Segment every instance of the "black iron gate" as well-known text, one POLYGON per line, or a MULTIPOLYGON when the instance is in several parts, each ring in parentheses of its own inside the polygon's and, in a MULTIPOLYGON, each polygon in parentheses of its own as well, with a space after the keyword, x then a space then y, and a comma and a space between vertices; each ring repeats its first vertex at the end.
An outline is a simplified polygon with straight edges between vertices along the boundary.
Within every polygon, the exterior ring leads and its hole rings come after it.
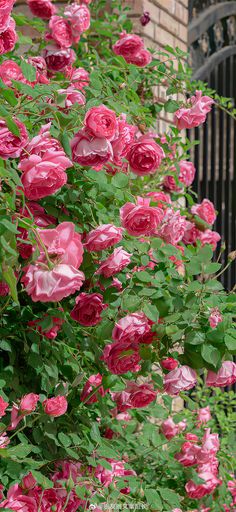
MULTIPOLYGON (((236 249, 236 122, 225 112, 218 108, 214 107, 208 116, 207 121, 203 126, 190 131, 188 137, 200 140, 200 144, 193 149, 191 155, 197 170, 194 187, 200 199, 209 198, 214 204, 219 214, 213 229, 219 232, 226 247, 221 260, 223 264, 227 264, 227 256, 229 252, 236 249)), ((191 64, 194 70, 194 79, 204 81, 222 97, 231 97, 236 106, 236 1, 196 0, 190 0, 190 12, 189 41, 191 56, 191 64)), ((221 279, 226 289, 232 289, 236 282, 236 263, 234 262, 221 279)))

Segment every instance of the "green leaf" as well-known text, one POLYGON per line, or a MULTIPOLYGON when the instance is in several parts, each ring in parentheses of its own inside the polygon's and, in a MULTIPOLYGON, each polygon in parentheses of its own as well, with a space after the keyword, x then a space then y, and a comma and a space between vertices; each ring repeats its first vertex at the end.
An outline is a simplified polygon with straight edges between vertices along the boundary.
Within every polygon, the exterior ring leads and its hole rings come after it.
POLYGON ((216 368, 220 362, 221 360, 221 355, 217 348, 214 347, 214 346, 206 344, 204 344, 201 348, 201 354, 204 360, 208 363, 216 368))
POLYGON ((125 188, 128 186, 129 182, 129 176, 123 173, 118 173, 112 178, 111 182, 113 186, 114 185, 115 188, 125 188))
POLYGON ((54 485, 52 481, 39 471, 31 470, 31 472, 33 476, 36 480, 39 485, 44 489, 52 488, 54 485))
POLYGON ((23 60, 20 65, 22 72, 24 76, 28 81, 32 82, 36 80, 36 68, 24 60, 23 60))
POLYGON ((169 489, 159 487, 158 490, 163 500, 168 503, 171 507, 179 507, 180 505, 180 503, 178 495, 173 491, 169 489))
POLYGON ((156 306, 151 304, 145 304, 143 308, 143 311, 145 314, 151 321, 156 322, 158 321, 159 316, 159 312, 156 306))
POLYGON ((70 437, 63 433, 64 432, 59 432, 58 434, 58 438, 63 447, 69 447, 71 445, 71 441, 70 437))
POLYGON ((70 144, 70 140, 67 133, 64 131, 60 136, 60 141, 67 155, 71 158, 72 155, 71 150, 70 144))
POLYGON ((144 493, 147 501, 148 503, 151 507, 151 509, 156 509, 159 511, 163 510, 162 506, 162 502, 159 493, 154 489, 145 489, 144 493))
POLYGON ((6 231, 9 231, 15 234, 19 233, 18 232, 18 231, 15 225, 6 218, 4 218, 0 220, 0 225, 4 226, 6 229, 6 231))
POLYGON ((93 423, 90 431, 90 436, 92 440, 100 444, 101 440, 100 432, 97 424, 95 423, 93 423))
POLYGON ((13 299, 16 303, 18 303, 17 284, 17 280, 14 271, 11 267, 5 267, 2 272, 4 280, 5 280, 8 285, 9 286, 11 295, 13 299))
POLYGON ((150 275, 148 272, 144 271, 139 271, 141 272, 137 272, 136 271, 135 276, 138 280, 142 282, 146 282, 150 283, 152 279, 151 273, 150 275))
POLYGON ((176 112, 179 108, 179 103, 174 100, 169 99, 164 105, 164 110, 169 113, 172 113, 176 112))
POLYGON ((186 335, 186 343, 193 345, 200 345, 204 343, 205 341, 205 336, 203 332, 197 331, 192 331, 186 335))
POLYGON ((10 132, 17 137, 20 137, 20 131, 17 125, 12 118, 8 115, 5 119, 7 126, 10 132))
POLYGON ((231 329, 226 332, 226 333, 224 341, 227 348, 232 354, 236 354, 236 330, 232 329, 231 329))

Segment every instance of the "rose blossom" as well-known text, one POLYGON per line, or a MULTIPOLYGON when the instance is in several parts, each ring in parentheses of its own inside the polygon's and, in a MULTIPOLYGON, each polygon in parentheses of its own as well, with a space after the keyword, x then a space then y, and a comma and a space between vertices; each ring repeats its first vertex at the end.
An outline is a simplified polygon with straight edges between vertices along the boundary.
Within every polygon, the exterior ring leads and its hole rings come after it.
POLYGON ((152 384, 145 383, 143 384, 138 384, 133 381, 129 381, 124 391, 111 393, 112 399, 116 402, 119 412, 124 412, 129 409, 140 408, 146 407, 152 402, 156 399, 157 394, 154 390, 152 384))
POLYGON ((113 152, 111 144, 106 138, 100 138, 89 135, 85 130, 80 130, 74 137, 71 142, 71 145, 73 161, 83 166, 89 166, 93 168, 98 170, 102 168, 104 164, 110 160, 113 156, 113 152))
POLYGON ((59 141, 51 136, 50 132, 51 122, 42 125, 39 131, 38 135, 32 138, 24 149, 21 155, 21 159, 28 159, 29 155, 35 155, 40 156, 42 159, 47 151, 55 152, 59 151, 63 151, 65 156, 66 156, 64 151, 59 141))
POLYGON ((105 138, 111 141, 117 136, 118 130, 118 124, 115 112, 111 110, 104 105, 99 106, 90 108, 87 112, 85 116, 84 123, 86 131, 90 134, 95 137, 101 138, 105 138))
POLYGON ((0 281, 0 297, 3 297, 8 295, 10 291, 9 287, 7 283, 3 281, 0 281))
POLYGON ((137 131, 137 127, 129 124, 126 121, 126 115, 121 113, 121 116, 117 119, 117 123, 118 131, 114 140, 112 140, 113 157, 113 161, 115 165, 121 166, 125 163, 121 160, 126 156, 129 151, 130 145, 134 142, 134 138, 137 131))
POLYGON ((111 247, 121 241, 123 229, 116 226, 112 224, 105 224, 99 226, 87 234, 84 245, 89 252, 97 251, 101 251, 111 247))
POLYGON ((113 46, 113 50, 116 55, 121 55, 126 59, 128 55, 129 57, 133 55, 134 56, 144 48, 144 43, 143 41, 138 35, 134 34, 127 34, 125 31, 120 34, 120 38, 113 46))
POLYGON ((46 35, 46 39, 51 40, 49 39, 54 40, 56 44, 62 48, 68 48, 72 45, 73 41, 72 34, 72 30, 70 25, 68 21, 64 18, 60 16, 54 15, 50 18, 49 24, 49 28, 50 32, 46 35))
POLYGON ((76 58, 75 53, 72 49, 68 48, 61 48, 54 44, 47 46, 43 51, 43 56, 45 59, 47 67, 50 71, 55 73, 58 72, 63 72, 67 66, 72 64, 76 58))
POLYGON ((58 417, 66 413, 68 405, 66 398, 63 396, 58 395, 58 396, 48 399, 44 400, 43 403, 44 412, 50 416, 54 417, 58 417))
POLYGON ((5 31, 0 33, 0 55, 7 53, 13 50, 18 39, 17 33, 16 33, 15 29, 16 25, 14 20, 10 17, 10 21, 5 31))
POLYGON ((191 211, 192 214, 196 215, 206 222, 211 225, 215 222, 216 218, 216 214, 215 209, 213 204, 210 200, 206 199, 204 199, 201 204, 199 204, 192 206, 191 211))
POLYGON ((47 67, 45 59, 41 56, 29 56, 27 60, 28 60, 28 63, 34 67, 35 67, 36 71, 36 81, 40 83, 49 83, 48 79, 47 78, 47 67))
POLYGON ((157 233, 159 237, 163 239, 166 243, 176 245, 180 241, 181 241, 184 235, 186 227, 187 222, 185 217, 181 215, 179 210, 175 211, 169 208, 165 211, 165 215, 161 224, 158 228, 157 233))
POLYGON ((221 239, 221 237, 219 233, 214 231, 209 230, 211 229, 206 229, 204 232, 200 231, 199 234, 199 238, 202 246, 204 246, 207 244, 211 245, 213 251, 216 250, 217 244, 221 239))
POLYGON ((150 21, 151 17, 150 19, 150 15, 148 11, 144 11, 140 18, 140 22, 142 26, 146 26, 150 21))
POLYGON ((89 29, 90 25, 90 11, 85 4, 79 5, 76 2, 66 6, 64 14, 70 22, 72 30, 74 41, 76 43, 78 42, 82 33, 89 29))
POLYGON ((199 499, 203 498, 206 494, 211 494, 215 489, 221 482, 216 476, 209 472, 198 473, 199 478, 203 479, 205 483, 199 484, 195 484, 193 480, 188 481, 185 487, 188 497, 192 499, 199 499))
POLYGON ((40 322, 48 317, 46 314, 42 319, 38 319, 34 320, 28 322, 28 326, 36 329, 37 331, 48 339, 55 339, 61 327, 65 320, 62 318, 52 317, 50 318, 51 322, 52 325, 48 326, 49 327, 43 328, 40 324, 40 322))
POLYGON ((176 113, 175 111, 174 121, 176 125, 179 130, 186 129, 190 129, 196 127, 205 122, 207 114, 211 110, 212 104, 215 104, 214 100, 207 96, 202 96, 202 91, 196 91, 195 96, 193 96, 187 100, 188 107, 184 107, 180 108, 176 113))
POLYGON ((0 508, 6 509, 10 509, 14 511, 23 512, 36 512, 38 508, 36 501, 34 498, 23 494, 23 490, 21 488, 18 484, 13 484, 9 489, 7 495, 7 499, 1 502, 0 504, 0 508))
POLYGON ((199 447, 201 446, 196 445, 191 442, 184 442, 181 448, 181 452, 175 454, 175 459, 181 464, 185 467, 189 467, 197 464, 197 457, 196 459, 197 454, 201 448, 199 447))
POLYGON ((71 318, 79 323, 84 326, 93 326, 97 324, 102 321, 101 315, 102 311, 108 307, 108 305, 103 303, 103 298, 101 294, 97 293, 82 293, 76 297, 76 304, 70 314, 71 318))
POLYGON ((103 398, 108 391, 108 390, 105 391, 102 385, 102 375, 98 373, 99 374, 93 375, 91 375, 84 386, 80 398, 81 401, 84 402, 89 405, 90 404, 95 403, 99 400, 98 399, 97 393, 98 394, 103 398), (98 388, 98 385, 99 387, 95 393, 89 398, 87 397, 93 392, 94 388, 98 388))
POLYGON ((169 440, 186 429, 186 420, 184 420, 178 423, 179 424, 174 423, 173 419, 170 417, 164 421, 163 422, 161 426, 161 431, 165 437, 169 440))
POLYGON ((116 476, 119 477, 124 476, 125 472, 124 467, 124 462, 122 461, 116 461, 112 459, 107 459, 107 460, 111 466, 111 470, 109 469, 104 468, 103 466, 99 465, 95 468, 95 477, 99 480, 102 485, 102 486, 107 487, 111 484, 116 476))
POLYGON ((21 488, 24 490, 28 490, 33 489, 36 485, 37 483, 31 472, 30 472, 22 478, 21 488))
POLYGON ((169 371, 174 370, 178 365, 178 361, 171 357, 169 357, 160 361, 162 368, 163 368, 169 371))
POLYGON ((218 308, 216 307, 214 308, 212 308, 209 317, 209 323, 211 328, 216 328, 218 324, 219 322, 220 324, 223 320, 223 318, 218 308))
POLYGON ((38 242, 38 246, 41 256, 40 261, 45 261, 45 255, 44 248, 39 242, 42 241, 47 250, 49 257, 56 258, 60 263, 70 265, 77 269, 81 265, 83 258, 83 247, 80 234, 75 231, 75 225, 71 222, 62 222, 55 228, 44 230, 36 229, 40 239, 38 242))
POLYGON ((35 411, 39 399, 39 395, 33 393, 29 393, 29 394, 24 395, 21 399, 20 403, 19 408, 22 414, 28 414, 34 411, 35 411))
POLYGON ((190 244, 195 244, 196 242, 200 237, 201 232, 199 231, 194 223, 187 221, 186 220, 186 225, 184 235, 182 239, 183 243, 187 245, 190 244))
POLYGON ((152 202, 156 202, 158 207, 164 209, 168 206, 164 203, 171 203, 171 200, 170 195, 161 191, 157 191, 155 192, 151 192, 147 193, 147 197, 149 197, 150 198, 152 202))
POLYGON ((22 71, 18 64, 12 60, 5 60, 0 66, 0 77, 1 79, 6 85, 11 86, 12 84, 12 80, 23 82, 25 81, 25 79, 22 73, 22 71))
POLYGON ((139 371, 140 367, 138 364, 141 359, 139 352, 137 343, 133 342, 122 342, 114 342, 105 346, 102 358, 108 366, 110 372, 117 375, 129 372, 127 371, 135 372, 139 371))
POLYGON ((48 20, 54 15, 56 11, 56 7, 54 6, 50 0, 27 0, 28 5, 33 15, 41 18, 44 19, 48 20))
POLYGON ((69 67, 69 65, 66 71, 66 76, 70 81, 71 85, 72 85, 76 88, 83 91, 84 87, 88 86, 90 81, 89 74, 85 69, 81 67, 77 68, 69 67))
POLYGON ((163 150, 150 136, 144 135, 135 142, 131 144, 129 151, 127 155, 127 159, 130 165, 132 172, 140 176, 143 176, 155 173, 155 172, 160 166, 161 162, 165 155, 163 150))
POLYGON ((144 67, 149 64, 152 60, 152 55, 148 50, 144 49, 142 49, 135 55, 131 55, 126 57, 125 59, 127 63, 133 64, 138 66, 139 67, 144 67))
POLYGON ((31 218, 31 214, 32 215, 34 224, 41 228, 45 228, 53 224, 57 224, 57 219, 54 217, 45 213, 45 209, 40 205, 36 202, 31 201, 33 202, 26 202, 24 207, 19 210, 20 212, 24 217, 31 218))
POLYGON ((115 323, 112 333, 112 337, 114 341, 130 341, 138 343, 151 343, 153 339, 154 333, 152 333, 152 323, 146 316, 143 312, 136 312, 125 316, 115 323))
POLYGON ((0 418, 4 416, 6 413, 5 411, 9 404, 7 401, 6 403, 1 395, 0 398, 0 418))
MULTIPOLYGON (((80 91, 76 90, 74 86, 71 86, 66 89, 59 89, 58 92, 59 95, 64 95, 66 96, 65 101, 65 108, 69 108, 75 104, 81 105, 85 105, 86 101, 86 100, 84 96, 80 91)), ((60 108, 62 108, 61 105, 60 108)))
POLYGON ((25 286, 25 290, 34 302, 56 302, 72 294, 80 289, 85 278, 83 273, 70 265, 64 264, 58 264, 52 269, 46 268, 39 263, 34 264, 36 265, 30 265, 24 269, 24 276, 22 277, 22 281, 25 286))
POLYGON ((150 202, 149 198, 145 199, 137 197, 137 205, 130 203, 126 203, 120 210, 120 216, 122 225, 127 231, 130 235, 135 236, 149 236, 153 234, 157 229, 160 223, 164 216, 163 210, 161 208, 149 206, 150 202))
POLYGON ((208 422, 211 418, 210 408, 211 407, 207 406, 204 408, 200 408, 197 412, 197 414, 198 426, 202 425, 208 422))
POLYGON ((101 274, 105 277, 107 278, 111 277, 117 273, 122 271, 131 261, 131 257, 132 255, 125 251, 122 247, 117 247, 114 251, 108 258, 101 262, 100 266, 96 272, 96 274, 101 274))
MULTIPOLYGON (((196 170, 192 162, 184 160, 180 160, 182 161, 178 162, 179 168, 178 181, 182 183, 184 186, 188 187, 193 183, 195 175, 196 170)), ((171 192, 181 190, 181 188, 176 182, 174 176, 168 175, 166 175, 163 182, 165 189, 166 189, 171 192)))
POLYGON ((174 395, 178 395, 182 391, 188 390, 192 388, 196 385, 197 379, 197 374, 193 369, 186 365, 177 368, 169 372, 168 374, 164 376, 164 390, 167 394, 174 395))
POLYGON ((14 135, 7 127, 6 122, 0 119, 0 158, 5 160, 9 158, 15 158, 19 157, 23 148, 28 142, 28 136, 27 131, 24 124, 20 121, 18 119, 14 119, 14 121, 17 126, 19 130, 19 136, 14 135))
POLYGON ((214 372, 210 370, 208 371, 206 381, 206 385, 210 387, 223 387, 233 385, 236 381, 236 364, 232 361, 224 361, 222 364, 221 368, 219 369, 217 373, 214 372))
POLYGON ((10 16, 12 8, 12 5, 8 5, 8 6, 1 8, 0 9, 0 33, 4 32, 8 27, 10 22, 10 16))

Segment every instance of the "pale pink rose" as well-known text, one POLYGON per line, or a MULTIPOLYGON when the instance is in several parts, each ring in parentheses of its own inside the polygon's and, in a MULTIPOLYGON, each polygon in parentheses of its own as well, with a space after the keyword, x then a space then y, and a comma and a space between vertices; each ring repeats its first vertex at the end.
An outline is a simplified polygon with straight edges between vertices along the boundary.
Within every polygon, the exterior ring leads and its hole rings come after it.
POLYGON ((34 302, 56 302, 72 294, 80 289, 85 278, 83 273, 70 265, 64 264, 58 264, 52 269, 46 268, 39 263, 34 265, 30 265, 24 269, 24 276, 22 277, 22 281, 25 286, 25 290, 34 302))
POLYGON ((194 499, 199 499, 203 498, 206 494, 211 494, 221 482, 216 476, 209 472, 202 472, 204 473, 199 473, 199 478, 203 479, 205 483, 201 484, 195 484, 193 480, 190 480, 185 486, 186 491, 189 498, 194 499))
POLYGON ((153 339, 154 333, 152 333, 152 323, 146 316, 143 312, 136 312, 125 316, 115 323, 115 326, 112 332, 112 337, 114 341, 130 341, 138 343, 151 343, 153 339))
MULTIPOLYGON (((0 450, 7 447, 10 443, 10 441, 9 437, 8 437, 6 432, 2 432, 0 435, 0 450)), ((1 505, 0 503, 0 507, 1 509, 1 505)), ((3 497, 2 495, 0 498, 3 497)))
POLYGON ((122 240, 123 229, 116 226, 112 224, 105 224, 99 226, 87 234, 84 245, 89 252, 95 251, 98 252, 106 249, 116 244, 122 240))
POLYGON ((188 390, 192 388, 196 385, 197 379, 197 374, 193 369, 186 365, 177 368, 169 372, 168 374, 164 376, 164 390, 167 394, 174 395, 178 395, 182 391, 188 390))
POLYGON ((178 110, 175 114, 174 119, 176 125, 179 130, 186 129, 190 129, 196 127, 205 122, 207 114, 211 110, 212 104, 215 104, 214 100, 207 96, 202 96, 202 91, 196 91, 195 96, 193 96, 187 101, 188 107, 183 107, 178 110))
MULTIPOLYGON (((69 108, 75 104, 81 105, 85 105, 86 101, 85 97, 80 91, 76 90, 74 86, 71 86, 66 89, 60 89, 58 90, 58 94, 62 95, 66 95, 65 102, 65 108, 69 108)), ((60 108, 62 108, 61 105, 60 108)))
POLYGON ((100 138, 89 135, 85 130, 80 130, 74 137, 71 142, 71 145, 73 161, 83 166, 89 166, 93 168, 98 170, 102 168, 104 164, 108 162, 113 156, 113 152, 111 144, 106 138, 100 138))
POLYGON ((49 20, 55 13, 56 11, 56 7, 52 4, 51 0, 27 0, 28 5, 33 15, 43 19, 49 20))
POLYGON ((206 423, 210 420, 211 420, 211 415, 210 408, 211 407, 207 406, 204 408, 200 408, 197 412, 197 414, 198 426, 202 425, 206 423))
POLYGON ((24 188, 25 196, 31 200, 37 200, 57 192, 67 181, 67 175, 64 171, 73 165, 62 149, 61 151, 47 150, 42 157, 35 154, 31 154, 28 159, 24 158, 19 165, 19 169, 23 172, 22 177, 22 183, 24 188))
POLYGON ((50 416, 54 417, 58 417, 65 414, 68 406, 67 399, 63 396, 58 395, 58 396, 48 399, 44 400, 43 404, 44 412, 50 416))
POLYGON ((10 291, 8 284, 3 281, 0 281, 0 297, 3 297, 8 295, 10 291))
POLYGON ((61 327, 65 320, 62 318, 51 317, 51 324, 48 328, 43 328, 40 324, 43 320, 47 318, 46 314, 42 319, 38 319, 31 321, 28 322, 28 326, 36 329, 37 331, 48 339, 54 339, 56 338, 59 331, 60 331, 61 327))
MULTIPOLYGON (((184 186, 189 187, 193 182, 195 175, 196 170, 192 162, 184 160, 182 160, 178 163, 179 167, 179 174, 177 175, 178 181, 182 183, 184 186)), ((176 191, 180 191, 182 186, 178 186, 174 177, 175 176, 167 175, 164 179, 163 183, 165 188, 166 189, 171 192, 176 191)))
POLYGON ((0 33, 0 55, 7 53, 13 50, 18 39, 18 37, 15 29, 16 25, 14 20, 11 17, 10 20, 9 24, 5 30, 5 31, 0 33))
POLYGON ((161 426, 161 431, 165 437, 169 440, 185 430, 187 425, 186 424, 186 420, 184 420, 180 422, 177 424, 176 425, 171 417, 170 417, 164 421, 163 422, 161 426))
POLYGON ((109 306, 103 303, 103 298, 101 294, 97 293, 82 293, 76 297, 76 304, 70 314, 71 318, 76 321, 80 324, 84 326, 92 326, 96 325, 102 321, 101 313, 109 306))
POLYGON ((221 368, 219 369, 217 373, 214 372, 210 370, 208 371, 206 381, 206 385, 210 387, 223 387, 233 385, 236 381, 236 364, 232 361, 224 361, 222 364, 221 368))
POLYGON ((83 246, 81 240, 81 235, 75 231, 75 225, 71 222, 62 222, 55 228, 45 230, 37 229, 40 240, 38 242, 38 246, 40 253, 40 260, 46 262, 45 258, 44 245, 46 248, 49 256, 58 263, 70 265, 76 269, 79 268, 83 260, 83 246), (40 241, 44 244, 40 245, 40 241))
POLYGON ((89 74, 84 68, 78 67, 80 68, 76 68, 70 67, 68 66, 67 70, 66 71, 66 75, 70 81, 71 85, 73 85, 75 88, 83 91, 84 87, 88 86, 90 81, 89 74))
POLYGON ((90 376, 83 389, 80 398, 81 401, 84 402, 89 405, 89 404, 96 403, 98 400, 98 393, 103 398, 108 391, 108 390, 105 391, 102 385, 102 375, 98 373, 98 374, 90 376), (99 386, 96 392, 89 398, 88 398, 95 388, 96 388, 99 386))
POLYGON ((43 56, 46 61, 47 67, 50 71, 55 73, 58 72, 63 72, 66 68, 66 67, 70 65, 74 62, 76 58, 75 53, 72 49, 68 48, 61 48, 54 44, 47 46, 43 51, 43 56))
POLYGON ((223 320, 223 318, 218 308, 216 307, 214 308, 212 308, 209 317, 209 323, 211 328, 216 328, 218 324, 222 322, 223 320))
POLYGON ((89 29, 90 25, 90 11, 85 4, 79 5, 76 2, 66 6, 64 14, 71 24, 74 41, 76 44, 79 40, 81 34, 89 29))
POLYGON ((133 381, 129 381, 124 391, 120 392, 111 393, 112 399, 116 402, 117 408, 120 412, 124 412, 129 409, 140 408, 146 407, 152 402, 156 399, 157 393, 153 388, 152 384, 145 383, 143 384, 138 384, 133 381))
POLYGON ((34 411, 35 411, 37 404, 39 400, 39 395, 33 393, 29 393, 29 394, 24 395, 21 399, 20 403, 19 408, 22 414, 28 414, 34 411))
POLYGON ((132 417, 127 411, 119 413, 117 413, 117 410, 115 415, 116 416, 114 416, 117 421, 123 421, 127 422, 131 420, 132 418, 132 417))
POLYGON ((126 114, 122 114, 117 120, 118 132, 115 139, 112 140, 113 156, 113 161, 116 165, 121 166, 125 163, 121 159, 125 158, 129 150, 130 146, 134 141, 134 138, 137 131, 137 126, 129 125, 126 121, 126 114))
POLYGON ((9 404, 7 401, 6 403, 1 395, 0 398, 0 418, 4 416, 6 413, 5 411, 9 404))
POLYGON ((117 137, 118 133, 118 124, 115 112, 111 110, 103 104, 97 107, 93 107, 87 111, 84 121, 85 128, 88 133, 95 137, 101 138, 105 138, 111 141, 117 137))
POLYGON ((6 85, 11 86, 12 84, 12 80, 23 82, 25 81, 22 71, 18 64, 12 60, 5 60, 0 66, 0 77, 1 79, 6 85))
POLYGON ((175 245, 182 240, 185 233, 186 227, 187 222, 185 217, 181 215, 179 210, 175 211, 169 208, 165 211, 165 215, 161 224, 158 228, 157 232, 156 232, 159 237, 163 239, 166 243, 175 245))
POLYGON ((149 206, 150 199, 146 199, 138 198, 138 204, 136 205, 132 203, 126 203, 120 210, 120 214, 121 222, 122 226, 126 229, 129 234, 133 236, 149 236, 153 235, 156 231, 158 227, 164 216, 163 210, 161 208, 149 206))
POLYGON ((132 172, 140 176, 143 176, 155 173, 155 172, 160 166, 161 162, 165 155, 163 150, 150 136, 144 135, 135 142, 131 144, 129 151, 126 157, 130 165, 132 172))
POLYGON ((182 239, 183 243, 187 245, 191 244, 195 244, 196 242, 200 237, 201 232, 199 231, 194 223, 187 221, 186 220, 186 225, 184 235, 182 239))
POLYGON ((150 63, 151 63, 152 59, 153 58, 151 53, 147 50, 145 49, 141 49, 139 52, 134 55, 129 55, 125 57, 126 62, 132 64, 136 65, 139 67, 144 67, 150 63))
POLYGON ((124 57, 125 58, 137 55, 143 48, 144 50, 144 43, 143 41, 138 35, 134 34, 127 34, 125 31, 120 34, 120 38, 113 46, 113 50, 116 55, 120 55, 124 57))
POLYGON ((161 191, 157 191, 155 192, 151 192, 147 193, 147 197, 151 198, 152 203, 153 202, 156 202, 158 207, 163 209, 167 207, 167 206, 165 203, 171 204, 171 200, 170 195, 161 191))
POLYGON ((211 225, 215 222, 216 218, 216 214, 215 209, 213 204, 210 200, 206 199, 204 199, 201 204, 199 204, 192 206, 191 211, 192 214, 196 215, 206 222, 211 225))
POLYGON ((37 483, 31 472, 30 472, 22 478, 21 488, 24 490, 28 490, 26 491, 33 489, 36 485, 37 483))
POLYGON ((165 359, 160 361, 161 367, 169 371, 174 370, 178 365, 178 361, 175 359, 171 357, 169 357, 165 359))
POLYGON ((219 233, 214 231, 209 230, 211 229, 206 229, 204 232, 200 231, 199 234, 199 238, 202 246, 204 246, 207 244, 211 245, 213 251, 216 250, 217 246, 217 244, 221 239, 221 237, 219 233))
POLYGON ((50 18, 49 25, 49 33, 46 34, 46 39, 49 40, 53 40, 59 47, 64 48, 68 48, 73 45, 72 44, 73 42, 72 31, 71 27, 69 23, 66 19, 61 16, 54 15, 50 18))
POLYGON ((0 508, 6 509, 10 509, 14 511, 21 512, 37 512, 38 508, 36 501, 33 497, 28 496, 24 494, 22 488, 17 484, 13 484, 9 489, 7 495, 7 499, 0 503, 0 508))
POLYGON ((101 262, 99 269, 96 272, 96 274, 100 274, 107 278, 111 277, 117 273, 122 271, 131 261, 131 257, 132 255, 125 251, 122 247, 117 247, 114 251, 108 258, 101 262))
POLYGON ((106 345, 104 349, 102 358, 107 365, 110 372, 118 375, 129 372, 127 371, 136 372, 140 370, 139 363, 141 360, 137 343, 133 342, 114 342, 111 344, 106 345))
POLYGON ((28 140, 28 136, 27 131, 25 126, 22 122, 15 118, 14 117, 14 121, 17 126, 19 130, 19 136, 14 135, 7 127, 6 122, 0 119, 0 158, 5 160, 9 158, 15 158, 19 157, 22 151, 23 147, 27 144, 28 140))

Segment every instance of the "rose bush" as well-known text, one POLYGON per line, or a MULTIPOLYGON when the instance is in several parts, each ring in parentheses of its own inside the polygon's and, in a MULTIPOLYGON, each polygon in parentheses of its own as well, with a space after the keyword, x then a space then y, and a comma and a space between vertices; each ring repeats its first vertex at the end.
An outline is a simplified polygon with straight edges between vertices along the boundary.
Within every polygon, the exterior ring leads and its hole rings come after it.
MULTIPOLYGON (((0 508, 28 512, 73 512, 91 509, 137 508, 162 511, 229 511, 235 508, 235 460, 230 458, 229 447, 232 443, 233 413, 229 407, 229 429, 216 409, 212 398, 221 396, 221 388, 236 383, 235 346, 235 294, 225 292, 218 278, 222 274, 220 236, 214 229, 216 209, 207 197, 200 204, 191 190, 196 170, 189 158, 190 143, 182 130, 202 125, 211 109, 228 106, 202 84, 191 82, 185 66, 185 55, 178 49, 168 49, 161 52, 145 49, 143 39, 133 33, 131 22, 120 2, 113 0, 105 16, 106 0, 70 2, 64 9, 49 0, 27 0, 32 18, 15 13, 13 0, 0 2, 0 95, 1 99, 0 120, 0 241, 1 376, 0 385, 0 508), (161 109, 173 115, 167 134, 156 133, 156 122, 161 109), (157 83, 166 88, 167 100, 161 104, 153 97, 152 89, 157 83), (173 414, 172 397, 181 397, 188 407, 178 414, 173 414), (20 33, 23 25, 31 25, 38 33, 33 40, 20 33), (202 382, 211 406, 204 401, 197 386, 202 382), (178 73, 172 63, 173 55, 178 64, 178 73), (29 47, 22 56, 22 42, 29 47), (179 92, 182 100, 172 99, 179 92)), ((227 265, 235 257, 231 253, 227 265)))

